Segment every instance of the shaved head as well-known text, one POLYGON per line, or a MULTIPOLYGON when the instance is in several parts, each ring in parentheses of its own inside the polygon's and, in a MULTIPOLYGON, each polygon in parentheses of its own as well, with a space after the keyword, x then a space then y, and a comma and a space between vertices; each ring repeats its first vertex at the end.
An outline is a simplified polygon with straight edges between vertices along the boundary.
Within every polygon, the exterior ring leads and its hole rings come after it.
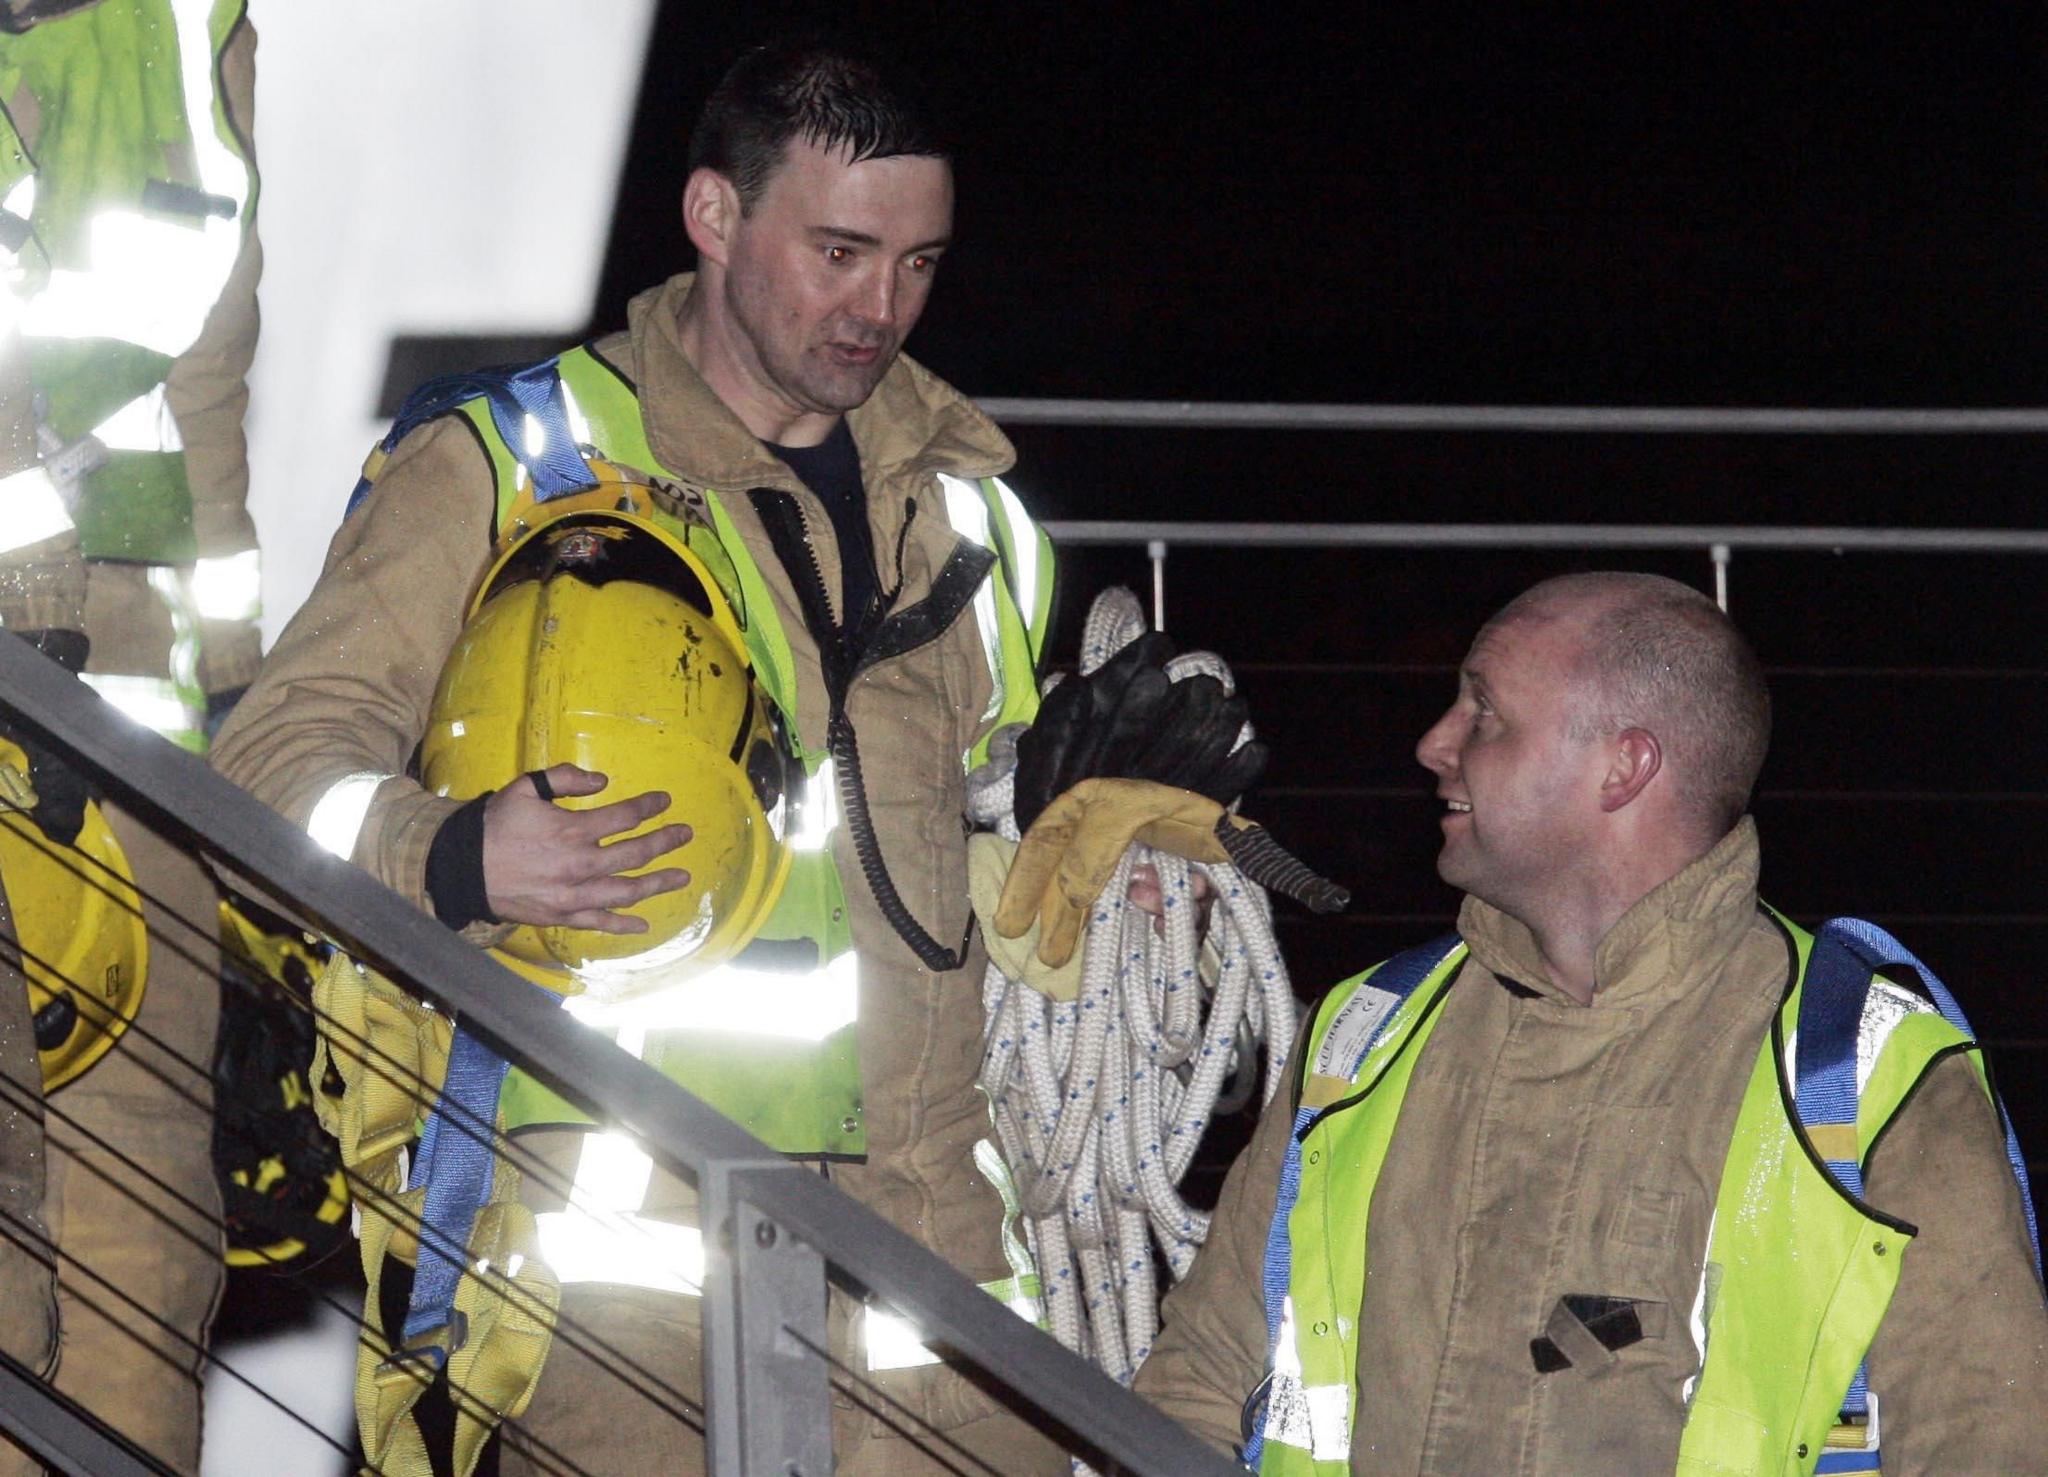
POLYGON ((1584 638, 1572 691, 1571 730, 1575 738, 1592 741, 1638 727, 1654 735, 1666 753, 1683 807, 1698 818, 1707 837, 1717 839, 1743 816, 1769 743, 1770 699, 1761 666, 1748 643, 1723 611, 1697 589, 1657 575, 1613 571, 1569 575, 1538 584, 1505 607, 1488 626, 1524 619, 1571 619, 1583 626, 1584 638))

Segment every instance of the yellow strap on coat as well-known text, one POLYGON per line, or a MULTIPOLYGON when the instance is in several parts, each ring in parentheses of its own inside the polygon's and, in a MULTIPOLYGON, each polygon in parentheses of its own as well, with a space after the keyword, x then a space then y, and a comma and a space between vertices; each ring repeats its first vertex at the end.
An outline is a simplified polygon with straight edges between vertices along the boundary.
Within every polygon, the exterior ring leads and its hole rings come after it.
MULTIPOLYGON (((455 1477, 469 1477, 490 1435, 500 1422, 521 1415, 530 1401, 552 1340, 560 1299, 559 1283, 540 1257, 535 1217, 519 1200, 520 1175, 509 1164, 501 1163, 494 1177, 493 1198, 479 1213, 469 1242, 470 1266, 459 1281, 453 1308, 465 1322, 465 1335, 448 1360, 447 1375, 456 1416, 452 1455, 455 1477)), ((355 1392, 356 1413, 369 1472, 391 1477, 431 1477, 431 1461, 412 1409, 434 1380, 431 1370, 405 1356, 382 1331, 380 1309, 381 1274, 389 1256, 413 1262, 424 1190, 414 1190, 366 1204, 362 1222, 362 1256, 366 1282, 365 1335, 359 1344, 355 1392)), ((448 1336, 438 1330, 425 1338, 436 1343, 448 1336)))
MULTIPOLYGON (((356 1412, 369 1470, 391 1477, 431 1477, 431 1461, 412 1409, 433 1380, 431 1371, 403 1356, 383 1330, 380 1297, 382 1271, 390 1257, 416 1264, 425 1190, 404 1190, 404 1154, 446 1075, 452 1022, 378 973, 336 953, 323 970, 312 992, 321 1031, 311 1074, 317 1082, 331 1064, 345 1085, 339 1103, 314 1095, 323 1126, 339 1139, 361 1211, 360 1248, 367 1290, 356 1376, 356 1412)), ((519 1202, 520 1175, 503 1161, 494 1174, 491 1200, 479 1212, 467 1246, 470 1264, 459 1282, 454 1305, 466 1330, 446 1366, 456 1412, 453 1457, 457 1477, 468 1477, 498 1422, 523 1413, 537 1385, 559 1308, 559 1284, 541 1258, 534 1214, 519 1202)))
POLYGON ((340 1141, 342 1160, 354 1181, 394 1195, 403 1186, 401 1151, 414 1139, 445 1075, 452 1034, 450 1018, 429 1008, 383 976, 338 953, 331 957, 315 984, 312 998, 320 1030, 309 1079, 319 1082, 331 1064, 345 1087, 338 1104, 323 1093, 313 1095, 322 1126, 340 1141))

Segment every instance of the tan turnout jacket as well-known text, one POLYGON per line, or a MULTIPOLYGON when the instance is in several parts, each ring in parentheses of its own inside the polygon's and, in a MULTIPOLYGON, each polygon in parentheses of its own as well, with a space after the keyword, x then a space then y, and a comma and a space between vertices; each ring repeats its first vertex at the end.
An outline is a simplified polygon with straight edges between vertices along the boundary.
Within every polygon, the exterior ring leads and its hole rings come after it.
MULTIPOLYGON (((1785 988, 1786 952, 1779 932, 1757 912, 1758 846, 1747 820, 1706 856, 1637 903, 1600 945, 1594 1004, 1581 1008, 1550 983, 1526 928, 1470 897, 1459 920, 1472 954, 1418 1063, 1372 1204, 1371 1272, 1364 1294, 1351 1466, 1354 1473, 1643 1474, 1673 1471, 1684 1415, 1681 1393, 1698 1360, 1688 1326, 1734 1114, 1785 988), (1669 1317, 1605 1371, 1537 1374, 1528 1345, 1561 1292, 1599 1292, 1622 1283, 1660 1288, 1669 1317)), ((1967 1061, 1942 1061, 1896 1119, 1868 1165, 1867 1199, 1919 1227, 1869 1365, 1880 1398, 1886 1474, 2016 1473, 2048 1470, 2048 1324, 1997 1122, 1967 1061)), ((1186 1283, 1165 1301, 1165 1329, 1138 1379, 1139 1391, 1222 1448, 1238 1443, 1240 1405, 1263 1375, 1267 1354, 1259 1270, 1292 1112, 1278 1099, 1228 1179, 1210 1238, 1186 1283)))
MULTIPOLYGON (((338 529, 322 576, 221 736, 213 755, 220 770, 301 825, 334 782, 357 772, 392 775, 375 793, 353 860, 425 908, 424 863, 434 832, 457 804, 429 794, 402 773, 425 728, 435 682, 489 558, 494 508, 492 473, 465 420, 448 416, 412 434, 398 449, 363 506, 338 529)), ((869 1156, 865 1165, 832 1166, 833 1180, 981 1282, 1008 1274, 998 1239, 1002 1204, 972 1165, 972 1145, 991 1130, 979 1089, 982 950, 950 975, 928 973, 875 908, 843 825, 835 838, 861 970, 860 1034, 869 1156)), ((850 694, 880 846, 904 900, 934 938, 957 941, 968 926, 962 754, 976 740, 992 687, 971 611, 931 643, 865 671, 850 694)), ((797 664, 805 745, 823 749, 827 704, 817 656, 790 584, 743 495, 754 486, 783 487, 797 496, 835 600, 840 576, 832 524, 818 500, 714 397, 682 353, 675 320, 693 279, 684 275, 633 300, 627 330, 599 341, 596 352, 639 386, 652 451, 683 483, 678 493, 717 489, 775 597, 797 664)), ((957 544, 935 474, 999 475, 1014 459, 1009 442, 974 405, 905 357, 849 421, 861 456, 882 586, 893 585, 902 526, 901 605, 921 600, 957 544)))

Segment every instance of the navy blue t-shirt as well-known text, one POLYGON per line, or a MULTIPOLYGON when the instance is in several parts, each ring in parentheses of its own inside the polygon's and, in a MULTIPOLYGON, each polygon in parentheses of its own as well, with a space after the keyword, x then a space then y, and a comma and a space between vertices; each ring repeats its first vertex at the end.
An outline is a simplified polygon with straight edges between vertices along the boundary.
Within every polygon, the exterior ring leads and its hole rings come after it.
POLYGON ((838 612, 842 629, 853 633, 861 628, 879 597, 879 584, 858 451, 846 422, 842 417, 824 441, 812 447, 788 447, 766 442, 767 448, 790 467, 810 491, 822 501, 830 517, 840 552, 841 586, 838 612))

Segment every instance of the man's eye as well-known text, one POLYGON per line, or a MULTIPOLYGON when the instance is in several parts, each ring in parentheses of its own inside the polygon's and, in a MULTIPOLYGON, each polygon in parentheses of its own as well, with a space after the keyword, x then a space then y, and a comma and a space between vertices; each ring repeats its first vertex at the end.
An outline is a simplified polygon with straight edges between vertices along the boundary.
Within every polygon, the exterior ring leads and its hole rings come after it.
POLYGON ((851 262, 853 254, 850 248, 843 245, 831 245, 826 248, 826 255, 828 262, 838 266, 851 262))
POLYGON ((921 273, 929 273, 936 267, 936 258, 925 254, 918 254, 909 259, 909 265, 912 270, 921 273))

